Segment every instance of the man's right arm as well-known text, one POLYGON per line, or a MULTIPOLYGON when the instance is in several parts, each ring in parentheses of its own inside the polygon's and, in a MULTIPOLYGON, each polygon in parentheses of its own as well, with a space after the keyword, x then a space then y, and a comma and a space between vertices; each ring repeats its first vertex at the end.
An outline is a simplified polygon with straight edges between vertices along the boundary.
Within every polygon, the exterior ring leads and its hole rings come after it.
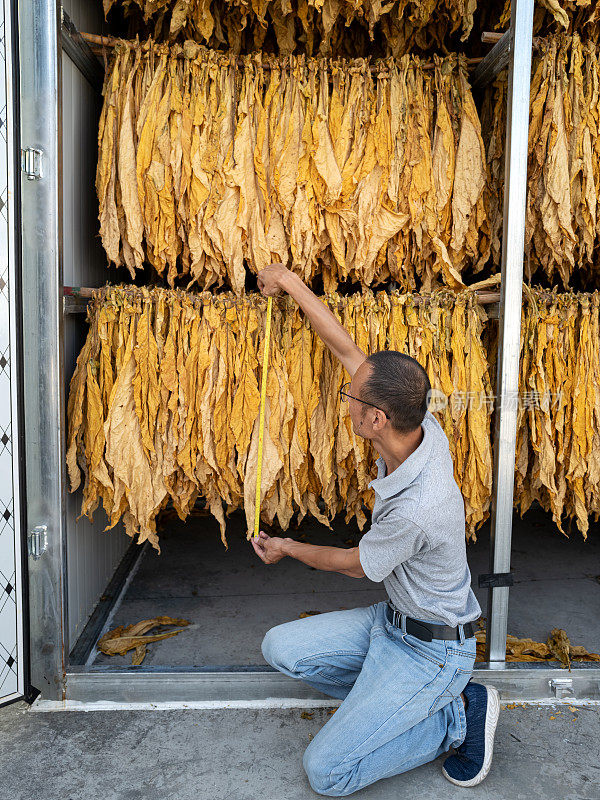
POLYGON ((281 291, 287 292, 298 304, 305 313, 314 329, 334 355, 341 361, 351 377, 366 357, 362 350, 356 345, 349 334, 326 305, 320 301, 317 297, 304 283, 301 278, 281 264, 273 264, 261 271, 258 276, 258 287, 267 296, 277 295, 281 291))

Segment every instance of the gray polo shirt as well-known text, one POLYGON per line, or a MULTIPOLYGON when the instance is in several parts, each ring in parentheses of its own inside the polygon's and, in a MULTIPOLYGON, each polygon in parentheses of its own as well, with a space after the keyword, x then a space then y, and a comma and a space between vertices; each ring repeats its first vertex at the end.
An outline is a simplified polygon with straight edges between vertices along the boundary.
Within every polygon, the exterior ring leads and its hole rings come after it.
POLYGON ((482 611, 471 588, 471 577, 466 555, 464 500, 454 479, 452 459, 446 434, 431 412, 427 411, 422 426, 424 434, 420 446, 388 476, 383 458, 377 458, 378 477, 369 484, 376 492, 371 527, 359 542, 359 558, 366 576, 374 582, 383 582, 390 599, 398 610, 416 619, 454 626, 478 619, 482 611))

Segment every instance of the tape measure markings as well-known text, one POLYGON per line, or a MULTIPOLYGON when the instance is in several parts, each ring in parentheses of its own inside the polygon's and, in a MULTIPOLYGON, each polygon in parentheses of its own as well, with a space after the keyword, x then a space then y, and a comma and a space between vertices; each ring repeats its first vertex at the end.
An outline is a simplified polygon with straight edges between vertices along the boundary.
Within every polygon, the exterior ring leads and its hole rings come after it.
POLYGON ((259 424, 258 454, 256 490, 254 532, 253 537, 258 538, 260 521, 261 492, 263 449, 266 395, 267 378, 271 325, 272 297, 268 297, 267 307, 265 336, 263 358, 260 401, 259 424))

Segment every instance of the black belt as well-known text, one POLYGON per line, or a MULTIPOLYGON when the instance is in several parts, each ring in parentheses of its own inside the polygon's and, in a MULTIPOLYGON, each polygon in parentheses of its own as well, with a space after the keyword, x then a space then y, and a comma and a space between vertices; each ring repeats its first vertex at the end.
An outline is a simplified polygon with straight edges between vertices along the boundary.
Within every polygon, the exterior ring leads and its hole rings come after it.
MULTIPOLYGON (((432 639, 453 640, 460 640, 459 627, 453 627, 422 622, 406 616, 406 632, 424 641, 431 641, 432 639)), ((388 603, 386 611, 389 622, 401 629, 401 613, 394 608, 388 603)), ((475 635, 475 629, 473 623, 468 622, 463 624, 464 635, 465 639, 469 638, 475 635)))

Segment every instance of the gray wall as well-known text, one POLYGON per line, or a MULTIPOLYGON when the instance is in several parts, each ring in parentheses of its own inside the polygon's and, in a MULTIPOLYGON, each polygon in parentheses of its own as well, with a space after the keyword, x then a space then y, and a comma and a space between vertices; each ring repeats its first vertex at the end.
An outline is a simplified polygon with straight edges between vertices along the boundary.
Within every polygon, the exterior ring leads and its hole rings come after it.
MULTIPOLYGON (((86 286, 100 286, 108 280, 110 275, 98 236, 98 208, 94 185, 97 156, 97 124, 101 106, 101 98, 64 53, 62 59, 63 208, 63 272, 65 285, 86 286)), ((69 650, 73 646, 131 541, 120 525, 108 532, 103 532, 107 519, 101 508, 95 513, 93 525, 86 517, 76 521, 81 505, 81 490, 74 494, 68 493, 66 506, 67 526, 67 597, 69 650)), ((68 388, 78 354, 88 333, 84 314, 64 316, 65 392, 68 388)), ((79 29, 91 32, 100 31, 100 0, 64 0, 64 8, 79 29)))

